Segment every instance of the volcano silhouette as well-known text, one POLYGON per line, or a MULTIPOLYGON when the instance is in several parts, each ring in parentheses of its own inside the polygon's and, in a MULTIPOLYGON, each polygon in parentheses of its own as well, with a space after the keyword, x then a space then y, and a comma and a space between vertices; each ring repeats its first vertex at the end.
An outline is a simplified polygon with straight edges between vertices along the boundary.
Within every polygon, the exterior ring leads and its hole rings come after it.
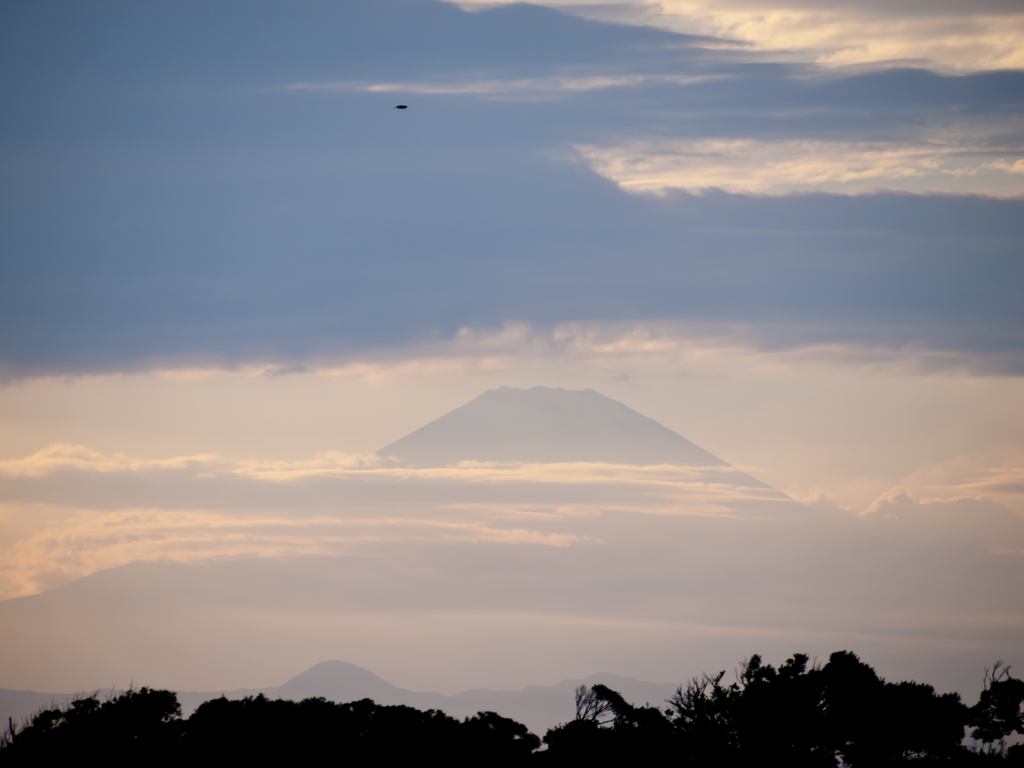
POLYGON ((537 386, 527 390, 504 386, 487 392, 378 451, 378 455, 413 467, 440 467, 466 460, 493 462, 594 462, 640 465, 668 464, 703 467, 728 467, 727 463, 662 425, 619 402, 590 389, 570 390, 537 386))

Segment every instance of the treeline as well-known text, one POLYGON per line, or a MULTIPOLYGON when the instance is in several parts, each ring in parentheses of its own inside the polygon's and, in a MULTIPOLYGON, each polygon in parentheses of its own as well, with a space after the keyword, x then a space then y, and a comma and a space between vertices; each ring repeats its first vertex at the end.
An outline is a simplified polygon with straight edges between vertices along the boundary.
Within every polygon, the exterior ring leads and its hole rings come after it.
POLYGON ((932 686, 910 682, 887 683, 851 652, 833 653, 825 666, 808 666, 808 656, 798 653, 777 669, 754 656, 745 663, 731 684, 723 685, 724 673, 696 678, 678 689, 664 710, 652 706, 634 707, 605 686, 576 689, 577 719, 548 731, 545 740, 552 756, 623 759, 632 754, 652 754, 689 766, 741 766, 782 765, 788 768, 831 768, 840 765, 862 768, 915 765, 1024 765, 1024 745, 1007 747, 1006 739, 1014 733, 1024 735, 1021 706, 1024 701, 1024 681, 1013 678, 1000 663, 986 673, 984 689, 977 704, 968 708, 956 693, 936 694, 932 686))
POLYGON ((369 700, 337 704, 317 697, 297 702, 256 697, 208 700, 184 720, 174 692, 141 688, 101 701, 95 696, 82 697, 65 706, 42 710, 20 728, 11 723, 0 741, 0 764, 17 765, 95 756, 116 763, 142 761, 151 765, 236 763, 265 764, 301 761, 436 761, 446 765, 575 765, 583 761, 607 762, 657 760, 683 766, 732 766, 783 765, 789 768, 882 768, 900 765, 1024 765, 1024 745, 1006 746, 1013 734, 1024 735, 1024 684, 999 663, 985 674, 985 686, 977 704, 968 708, 956 693, 936 694, 931 686, 911 682, 887 683, 851 652, 837 652, 823 666, 809 665, 808 657, 798 653, 777 669, 755 656, 745 662, 732 683, 723 684, 725 673, 694 678, 662 706, 633 706, 606 686, 581 687, 576 690, 576 718, 549 730, 542 741, 522 724, 488 711, 460 721, 439 711, 379 705, 369 700))
POLYGON ((368 699, 349 703, 333 703, 317 697, 301 701, 271 700, 262 695, 236 700, 221 698, 205 702, 188 718, 184 720, 174 692, 141 688, 100 703, 94 695, 74 701, 68 707, 45 710, 35 715, 26 727, 18 731, 10 725, 0 753, 0 763, 44 765, 38 761, 71 760, 87 755, 103 755, 127 764, 265 764, 286 765, 308 761, 343 760, 363 764, 433 758, 443 763, 471 764, 482 760, 500 765, 525 763, 542 742, 523 725, 487 711, 461 722, 437 710, 422 711, 406 706, 381 706, 368 699))

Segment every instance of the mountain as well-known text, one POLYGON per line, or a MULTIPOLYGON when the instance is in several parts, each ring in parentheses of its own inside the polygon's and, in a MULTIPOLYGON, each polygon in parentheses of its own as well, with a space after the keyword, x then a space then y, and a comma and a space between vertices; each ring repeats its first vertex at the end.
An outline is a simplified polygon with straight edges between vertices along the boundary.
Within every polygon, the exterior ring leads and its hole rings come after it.
POLYGON ((301 700, 305 698, 321 696, 336 701, 349 701, 369 698, 383 704, 406 703, 403 699, 410 692, 397 688, 366 669, 344 661, 334 660, 319 663, 293 678, 275 690, 275 695, 282 698, 301 700))
MULTIPOLYGON (((235 699, 262 693, 268 697, 296 700, 312 697, 323 697, 331 701, 345 702, 368 698, 385 705, 403 704, 423 709, 438 709, 459 719, 484 711, 493 711, 526 724, 534 733, 542 736, 548 728, 571 719, 574 715, 574 692, 577 685, 602 683, 616 690, 632 703, 660 705, 676 690, 673 683, 653 683, 608 673, 593 674, 583 679, 564 680, 552 686, 531 686, 518 690, 475 689, 452 695, 404 690, 392 685, 364 668, 339 660, 320 662, 280 686, 226 691, 184 691, 177 693, 185 717, 189 716, 202 702, 222 696, 235 699)), ((43 707, 66 703, 74 697, 70 694, 58 694, 0 689, 0 717, 4 723, 11 717, 16 724, 43 707)))
POLYGON ((704 467, 728 467, 727 463, 655 421, 591 389, 571 390, 538 386, 528 389, 503 386, 486 392, 471 401, 378 451, 380 457, 392 457, 405 465, 424 467, 444 466, 462 461, 554 463, 559 462, 593 462, 639 465, 669 464, 704 467))
POLYGON ((338 702, 370 698, 382 704, 404 704, 422 709, 439 709, 454 717, 463 718, 481 711, 494 711, 525 724, 534 732, 541 735, 549 728, 574 716, 574 691, 579 684, 592 685, 600 682, 622 693, 625 698, 635 704, 662 704, 677 689, 674 683, 652 683, 609 673, 594 674, 582 679, 564 680, 552 686, 530 686, 517 690, 473 689, 452 695, 404 690, 396 687, 357 665, 335 660, 317 664, 276 689, 267 689, 268 695, 297 700, 318 695, 338 702))

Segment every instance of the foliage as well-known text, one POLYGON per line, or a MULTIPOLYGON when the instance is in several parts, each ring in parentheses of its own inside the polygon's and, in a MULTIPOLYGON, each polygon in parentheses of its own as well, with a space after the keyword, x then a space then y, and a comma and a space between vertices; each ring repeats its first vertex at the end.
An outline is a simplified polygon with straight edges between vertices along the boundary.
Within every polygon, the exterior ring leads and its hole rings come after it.
POLYGON ((1007 737, 1024 734, 1024 685, 1000 661, 987 673, 978 703, 968 709, 955 693, 937 694, 931 686, 914 682, 887 683, 853 653, 842 651, 832 654, 825 665, 812 664, 806 655, 797 653, 776 669, 755 655, 743 663, 731 684, 724 684, 725 673, 698 676, 678 688, 664 709, 629 704, 619 693, 603 685, 581 686, 575 692, 576 718, 546 732, 546 751, 524 725, 489 711, 459 721, 439 711, 380 705, 368 699, 340 704, 316 697, 297 702, 255 696, 233 701, 223 697, 205 702, 185 721, 173 692, 144 688, 100 701, 95 695, 78 697, 67 706, 42 709, 20 730, 11 723, 0 741, 0 763, 5 765, 40 764, 100 754, 119 762, 143 762, 148 765, 253 763, 264 764, 346 760, 358 763, 437 762, 447 765, 515 766, 533 762, 571 766, 587 761, 611 762, 666 761, 676 765, 724 768, 768 764, 799 768, 882 768, 911 765, 927 766, 1024 765, 1024 746, 1007 747, 1007 737), (974 746, 962 746, 968 728, 974 746))
POLYGON ((101 703, 96 695, 78 697, 65 708, 55 706, 38 712, 24 728, 18 731, 11 721, 3 738, 0 756, 5 764, 74 759, 84 754, 99 753, 112 753, 127 761, 136 760, 163 764, 174 751, 182 733, 181 711, 175 693, 164 690, 152 690, 144 687, 138 690, 129 690, 101 703))
POLYGON ((883 768, 887 766, 1012 764, 1024 756, 1020 748, 1000 749, 1001 740, 1014 731, 1024 735, 1020 706, 1024 698, 1021 681, 1015 681, 999 664, 975 708, 967 708, 956 693, 937 694, 931 686, 912 682, 887 683, 850 651, 834 652, 824 666, 812 665, 807 655, 797 653, 777 669, 755 655, 742 664, 734 683, 723 685, 724 672, 696 677, 677 689, 664 713, 650 707, 632 708, 616 693, 602 686, 577 691, 577 720, 550 730, 544 739, 550 747, 545 759, 555 765, 571 761, 571 755, 589 759, 601 755, 621 759, 666 760, 679 765, 724 767, 777 764, 793 768, 883 768), (975 738, 983 742, 981 750, 963 747, 965 728, 973 725, 975 738), (604 720, 590 713, 608 711, 614 716, 604 720))
POLYGON ((422 711, 406 706, 381 706, 368 699, 340 704, 313 697, 299 702, 269 699, 262 695, 232 701, 223 697, 203 703, 187 720, 182 720, 175 693, 144 689, 127 692, 100 705, 95 696, 78 698, 66 708, 54 707, 37 713, 26 727, 18 731, 11 723, 0 751, 0 762, 6 765, 37 764, 40 759, 66 760, 92 753, 115 754, 118 759, 160 765, 187 763, 214 764, 282 764, 342 758, 363 763, 419 761, 432 756, 447 765, 515 765, 528 761, 541 740, 519 723, 492 712, 482 712, 461 722, 437 710, 422 711))
POLYGON ((1006 738, 1015 732, 1024 736, 1024 680, 1014 678, 1010 673, 1010 667, 1004 665, 1002 661, 997 661, 991 670, 986 669, 983 690, 976 705, 972 708, 969 725, 973 728, 972 737, 981 743, 979 751, 984 754, 1006 756, 1012 763, 1024 765, 1024 744, 1019 744, 1007 749, 1006 738))

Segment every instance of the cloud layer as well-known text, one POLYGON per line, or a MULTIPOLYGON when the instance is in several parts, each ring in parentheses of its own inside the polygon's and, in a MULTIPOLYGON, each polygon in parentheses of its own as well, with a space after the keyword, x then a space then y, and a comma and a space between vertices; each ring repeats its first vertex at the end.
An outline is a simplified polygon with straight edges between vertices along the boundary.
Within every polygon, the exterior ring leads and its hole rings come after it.
MULTIPOLYGON (((911 652, 942 686, 972 686, 981 657, 1018 648, 1021 635, 1019 583, 1024 557, 1024 519, 986 496, 922 501, 897 488, 876 501, 864 515, 815 512, 770 489, 733 485, 728 471, 666 466, 484 464, 473 462, 426 470, 391 467, 371 457, 325 455, 301 462, 271 462, 208 456, 148 461, 66 445, 0 465, 3 529, 0 583, 8 596, 27 596, 0 602, 0 645, 17 661, 3 682, 10 687, 96 685, 96 675, 123 674, 124 664, 159 683, 186 687, 196 680, 238 687, 265 643, 278 648, 273 657, 304 664, 308 654, 345 655, 390 672, 400 665, 383 652, 440 659, 455 651, 490 659, 507 644, 505 670, 565 669, 570 649, 594 646, 585 658, 625 670, 639 650, 661 677, 682 648, 717 643, 719 651, 794 645, 816 652, 853 645, 889 664, 911 652)), ((451 686, 470 682, 442 661, 451 686)), ((719 657, 706 648, 697 664, 719 657)))
MULTIPOLYGON (((0 462, 6 518, 16 524, 5 545, 5 598, 26 594, 100 570, 140 560, 190 562, 246 556, 351 555, 354 546, 441 542, 525 544, 563 547, 608 540, 607 515, 632 514, 775 520, 817 525, 813 514, 772 489, 747 485, 748 475, 732 467, 700 468, 598 464, 543 464, 462 462, 448 467, 416 469, 391 465, 378 457, 329 452, 302 462, 239 460, 208 455, 152 460, 104 454, 79 446, 54 445, 25 458, 0 462)), ((962 460, 920 470, 905 481, 923 496, 913 497, 901 486, 886 492, 857 517, 855 509, 842 512, 819 494, 810 505, 882 539, 938 540, 1017 555, 1024 553, 1024 471, 1018 464, 986 469, 976 462, 962 460)))
MULTIPOLYGON (((969 70, 1019 68, 1024 67, 1024 15, 1016 5, 1002 0, 965 5, 953 2, 917 2, 894 4, 867 1, 838 3, 825 0, 797 0, 785 3, 744 0, 711 3, 706 0, 634 0, 630 2, 553 0, 544 4, 600 19, 653 25, 682 32, 719 37, 746 43, 754 51, 801 55, 822 65, 839 66, 894 61, 910 61, 931 66, 969 70)), ((500 3, 493 0, 459 0, 458 5, 468 8, 492 7, 500 3)))
POLYGON ((6 542, 3 598, 26 594, 101 570, 140 560, 189 562, 245 556, 339 555, 365 543, 472 542, 566 546, 594 538, 593 532, 574 531, 572 521, 614 510, 661 515, 735 516, 738 509, 760 501, 790 507, 788 514, 802 514, 783 494, 764 487, 746 487, 750 477, 732 467, 700 468, 595 464, 506 464, 462 462, 455 466, 421 469, 392 466, 375 456, 357 456, 328 452, 310 460, 294 462, 225 459, 214 456, 194 456, 163 460, 141 460, 120 454, 108 456, 81 446, 54 445, 22 459, 0 462, 0 477, 4 487, 4 517, 14 523, 14 536, 6 542))
POLYGON ((1024 159, 1018 159, 1019 148, 996 160, 987 159, 992 150, 926 142, 920 144, 833 142, 795 140, 774 142, 745 140, 702 139, 698 140, 642 141, 619 147, 577 147, 583 156, 599 172, 631 191, 640 192, 681 188, 695 193, 712 187, 732 192, 779 192, 815 189, 871 191, 880 187, 897 188, 940 189, 948 184, 943 176, 966 177, 978 186, 964 190, 1020 196, 1024 189, 1024 159))
POLYGON ((824 341, 922 348, 991 357, 1020 353, 1019 260, 1021 210, 1020 193, 1020 71, 943 76, 924 69, 832 70, 796 59, 767 59, 721 38, 594 22, 533 5, 470 12, 430 0, 268 6, 241 16, 227 3, 202 6, 203 25, 192 24, 198 5, 158 3, 139 8, 112 0, 87 6, 64 5, 55 17, 26 4, 5 8, 3 163, 1 170, 0 361, 7 376, 185 366, 214 362, 292 364, 450 338, 461 328, 496 328, 522 322, 546 332, 565 322, 765 324, 792 329, 787 344, 811 330, 824 341), (696 190, 650 199, 625 190, 696 190), (761 197, 797 190, 816 194, 761 197))

